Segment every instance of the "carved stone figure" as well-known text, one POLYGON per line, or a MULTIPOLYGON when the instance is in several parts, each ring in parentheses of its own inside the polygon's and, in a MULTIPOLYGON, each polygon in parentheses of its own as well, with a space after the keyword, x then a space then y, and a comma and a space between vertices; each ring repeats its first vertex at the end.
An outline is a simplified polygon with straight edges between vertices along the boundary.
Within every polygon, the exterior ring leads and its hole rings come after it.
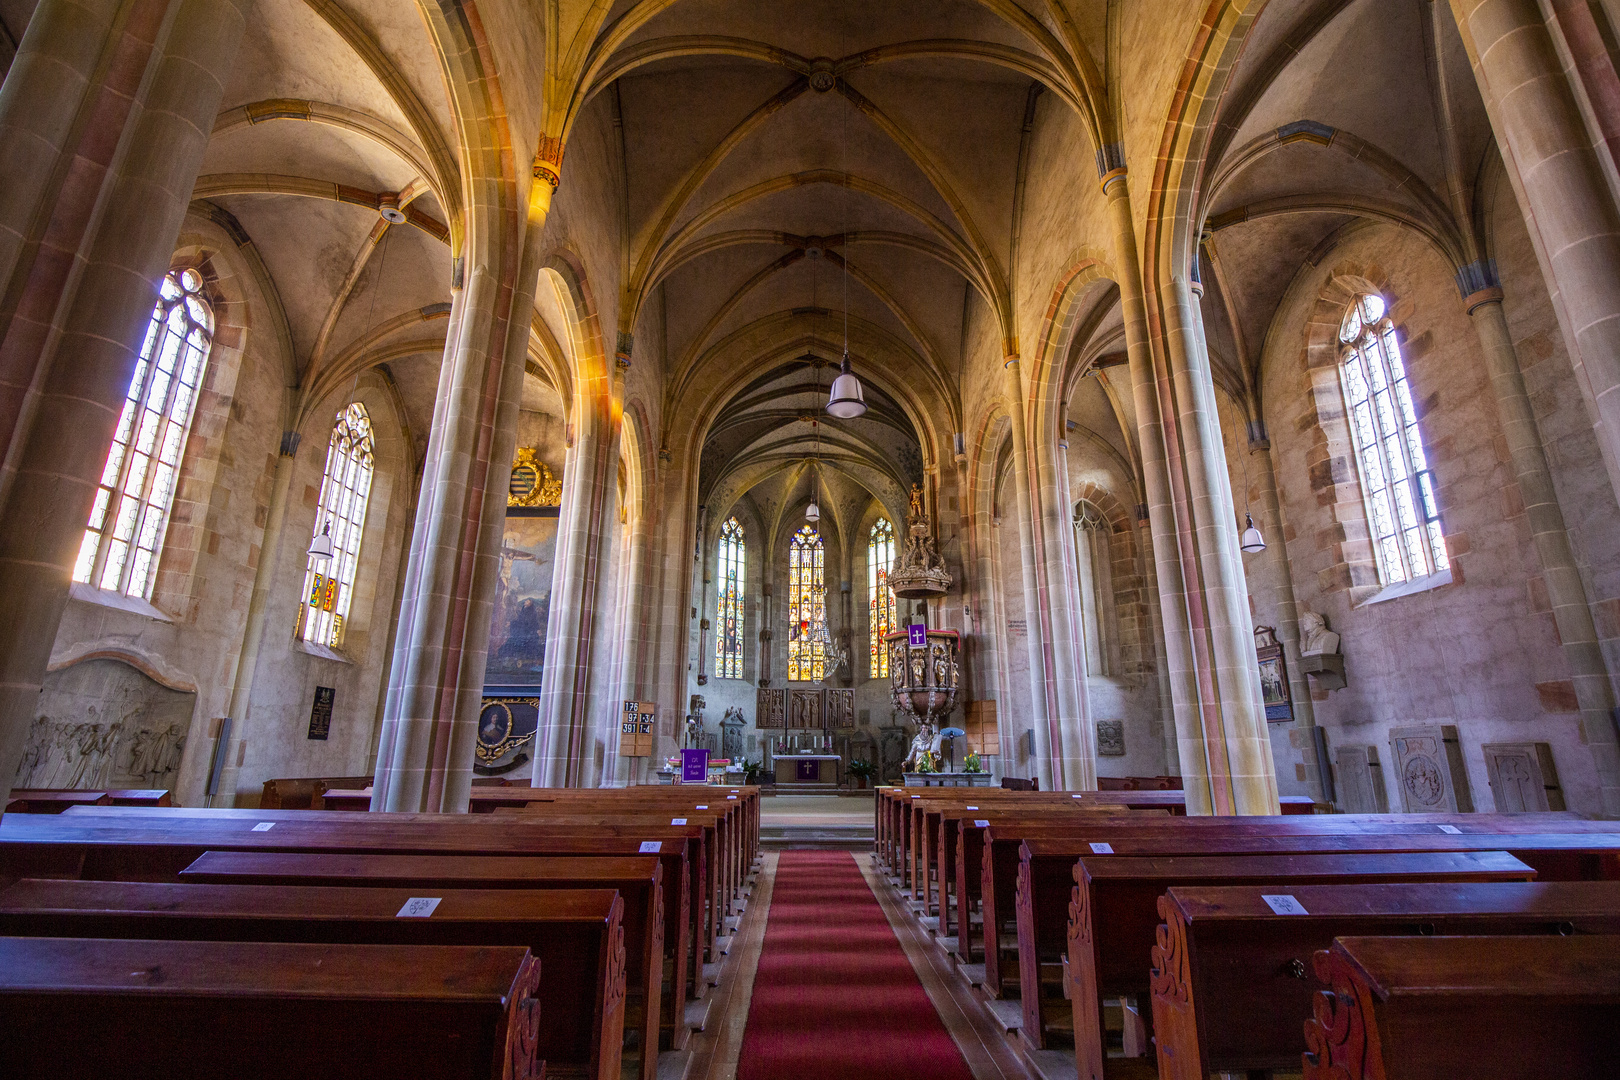
POLYGON ((1301 656, 1326 655, 1338 654, 1340 646, 1340 635, 1328 630, 1323 616, 1306 608, 1299 616, 1300 648, 1301 656))
POLYGON ((721 756, 734 761, 742 757, 744 741, 743 730, 746 725, 742 710, 736 706, 727 709, 721 724, 721 756))
POLYGON ((925 722, 920 727, 916 735, 912 740, 906 757, 901 764, 904 771, 914 771, 922 753, 927 752, 937 757, 940 753, 942 740, 940 735, 932 725, 925 722))

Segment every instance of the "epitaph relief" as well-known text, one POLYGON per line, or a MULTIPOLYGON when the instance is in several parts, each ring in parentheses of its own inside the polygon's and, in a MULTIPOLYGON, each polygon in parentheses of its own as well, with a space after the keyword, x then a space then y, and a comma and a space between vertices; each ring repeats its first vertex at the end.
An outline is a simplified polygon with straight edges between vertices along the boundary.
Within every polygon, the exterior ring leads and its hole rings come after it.
POLYGON ((1097 741, 1097 755, 1102 756, 1126 756, 1124 725, 1122 720, 1113 719, 1096 721, 1097 741))
POLYGON ((46 676, 40 697, 39 712, 30 731, 13 784, 15 788, 174 788, 194 709, 196 694, 168 689, 127 664, 109 658, 81 662, 46 676))
POLYGON ((1387 791, 1376 747, 1370 746, 1339 746, 1335 753, 1335 776, 1339 805, 1345 813, 1387 813, 1389 809, 1387 791))
POLYGON ((1567 809, 1553 762, 1550 743, 1531 743, 1487 744, 1482 747, 1497 813, 1517 813, 1559 811, 1567 809))
POLYGON ((783 729, 786 725, 786 688, 762 688, 757 691, 756 727, 762 729, 783 729))
POLYGON ((1424 725, 1391 729, 1390 735, 1403 813, 1431 813, 1474 812, 1455 725, 1424 725))

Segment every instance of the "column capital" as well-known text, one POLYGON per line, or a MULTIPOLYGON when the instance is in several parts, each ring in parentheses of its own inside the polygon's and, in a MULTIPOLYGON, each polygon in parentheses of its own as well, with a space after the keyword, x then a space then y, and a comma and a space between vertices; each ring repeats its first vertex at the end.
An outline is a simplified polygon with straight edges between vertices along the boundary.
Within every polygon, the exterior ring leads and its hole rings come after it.
POLYGON ((564 151, 564 144, 561 136, 543 136, 540 140, 533 168, 533 178, 546 182, 553 190, 560 186, 560 172, 564 151))
POLYGON ((279 452, 281 457, 291 458, 295 457, 301 441, 301 433, 289 430, 282 433, 279 452))
POLYGON ((1496 303, 1500 304, 1504 299, 1504 292, 1500 286, 1492 286, 1478 290, 1467 295, 1463 299, 1463 303, 1468 314, 1472 315, 1477 308, 1487 304, 1496 303))
POLYGON ((1123 143, 1118 141, 1100 146, 1096 152, 1096 165, 1101 189, 1106 196, 1114 181, 1124 179, 1128 171, 1125 160, 1123 143))

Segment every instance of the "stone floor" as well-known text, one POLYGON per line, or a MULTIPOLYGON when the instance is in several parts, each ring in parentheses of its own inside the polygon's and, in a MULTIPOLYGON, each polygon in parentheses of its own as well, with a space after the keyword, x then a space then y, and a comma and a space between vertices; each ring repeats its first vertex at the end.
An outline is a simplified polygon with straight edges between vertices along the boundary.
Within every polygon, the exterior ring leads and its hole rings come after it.
POLYGON ((811 796, 804 795, 768 796, 761 799, 760 845, 765 849, 802 848, 838 848, 870 852, 874 839, 874 795, 870 792, 852 792, 833 795, 811 796))

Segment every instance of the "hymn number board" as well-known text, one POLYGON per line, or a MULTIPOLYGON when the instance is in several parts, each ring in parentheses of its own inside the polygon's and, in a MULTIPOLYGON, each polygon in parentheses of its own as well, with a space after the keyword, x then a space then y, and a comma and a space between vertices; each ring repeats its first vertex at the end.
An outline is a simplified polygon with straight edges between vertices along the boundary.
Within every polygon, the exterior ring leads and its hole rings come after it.
POLYGON ((656 710, 655 702, 624 701, 619 755, 626 757, 647 757, 652 756, 656 710))

